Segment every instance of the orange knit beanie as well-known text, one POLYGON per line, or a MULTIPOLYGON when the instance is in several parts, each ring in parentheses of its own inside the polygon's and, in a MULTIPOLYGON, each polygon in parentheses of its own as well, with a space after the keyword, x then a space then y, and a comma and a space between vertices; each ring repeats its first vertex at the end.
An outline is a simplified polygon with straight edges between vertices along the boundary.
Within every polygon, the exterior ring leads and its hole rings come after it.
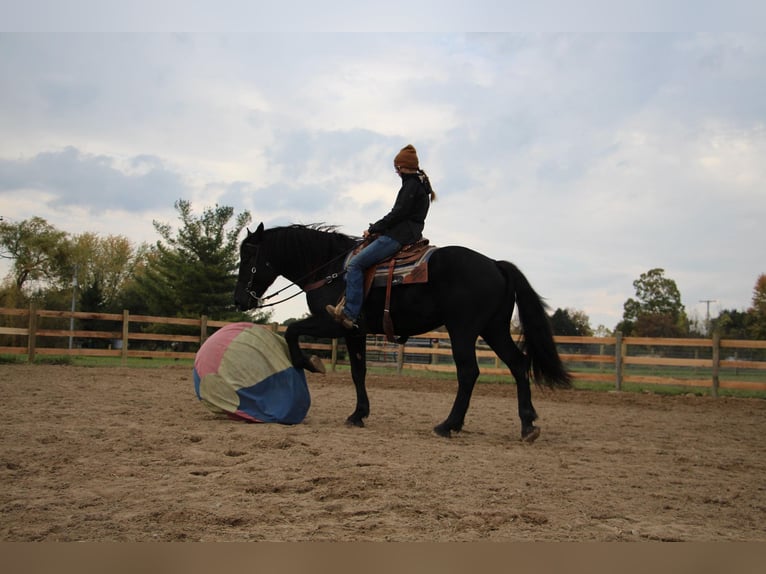
POLYGON ((394 167, 400 168, 411 171, 417 171, 419 168, 419 163, 416 150, 411 144, 409 144, 400 150, 394 159, 394 167))

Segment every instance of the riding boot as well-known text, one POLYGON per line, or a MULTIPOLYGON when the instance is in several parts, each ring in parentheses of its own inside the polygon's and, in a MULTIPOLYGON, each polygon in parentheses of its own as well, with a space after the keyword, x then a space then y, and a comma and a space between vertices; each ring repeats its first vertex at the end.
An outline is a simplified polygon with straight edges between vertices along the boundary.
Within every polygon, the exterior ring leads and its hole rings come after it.
POLYGON ((345 295, 336 306, 330 305, 326 305, 325 309, 335 321, 341 324, 346 330, 354 330, 359 328, 356 320, 353 319, 345 313, 345 295))
POLYGON ((325 308, 326 310, 332 317, 336 322, 340 322, 343 315, 343 311, 345 304, 345 295, 341 297, 341 298, 338 304, 334 306, 329 304, 325 308))
POLYGON ((338 312, 337 308, 327 304, 326 309, 333 319, 335 321, 341 324, 345 329, 350 330, 354 330, 359 328, 357 322, 346 314, 342 308, 338 312))

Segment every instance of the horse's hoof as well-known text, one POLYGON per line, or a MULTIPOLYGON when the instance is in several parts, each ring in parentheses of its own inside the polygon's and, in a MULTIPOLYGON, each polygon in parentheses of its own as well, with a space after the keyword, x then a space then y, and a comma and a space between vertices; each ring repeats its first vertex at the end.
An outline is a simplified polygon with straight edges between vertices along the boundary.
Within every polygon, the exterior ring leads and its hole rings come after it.
POLYGON ((532 426, 534 427, 522 430, 521 441, 530 444, 534 442, 540 435, 540 428, 532 426))
POLYGON ((326 369, 321 359, 317 355, 312 355, 309 359, 310 370, 315 373, 326 374, 326 369))
POLYGON ((445 424, 441 424, 434 427, 433 430, 437 435, 446 438, 451 438, 452 436, 451 431, 445 424))
POLYGON ((350 417, 346 420, 346 426, 361 428, 364 428, 365 425, 363 420, 361 419, 357 419, 350 417))

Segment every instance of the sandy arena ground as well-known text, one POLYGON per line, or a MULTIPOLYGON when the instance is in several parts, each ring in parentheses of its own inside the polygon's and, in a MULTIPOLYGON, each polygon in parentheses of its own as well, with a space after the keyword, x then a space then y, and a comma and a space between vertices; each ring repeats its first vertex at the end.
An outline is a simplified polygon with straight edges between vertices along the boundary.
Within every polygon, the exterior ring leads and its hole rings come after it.
POLYGON ((305 423, 294 426, 248 424, 215 417, 195 398, 190 368, 134 369, 0 364, 0 391, 4 400, 0 442, 0 541, 589 541, 766 541, 766 401, 754 399, 679 397, 575 391, 532 391, 543 435, 532 445, 520 444, 514 385, 478 384, 463 432, 450 439, 437 438, 430 429, 445 418, 454 397, 455 383, 417 378, 369 377, 372 414, 363 430, 343 425, 355 403, 350 374, 308 375, 313 404, 305 423))

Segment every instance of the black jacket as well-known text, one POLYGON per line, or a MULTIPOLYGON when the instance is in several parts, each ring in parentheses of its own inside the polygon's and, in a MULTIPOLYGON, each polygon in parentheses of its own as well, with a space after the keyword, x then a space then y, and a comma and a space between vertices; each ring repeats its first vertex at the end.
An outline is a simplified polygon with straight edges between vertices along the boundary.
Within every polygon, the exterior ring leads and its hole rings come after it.
POLYGON ((430 206, 430 184, 425 176, 418 174, 402 174, 402 186, 399 191, 393 207, 389 213, 375 223, 370 224, 368 231, 371 233, 385 235, 397 241, 403 245, 414 243, 422 238, 422 233, 426 216, 430 206))

